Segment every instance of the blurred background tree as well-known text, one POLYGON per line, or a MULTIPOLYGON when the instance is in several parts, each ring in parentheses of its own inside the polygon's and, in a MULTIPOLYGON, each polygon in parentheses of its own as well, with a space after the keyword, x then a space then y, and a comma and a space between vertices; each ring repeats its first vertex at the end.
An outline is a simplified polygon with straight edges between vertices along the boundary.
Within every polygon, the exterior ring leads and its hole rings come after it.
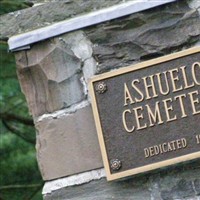
MULTIPOLYGON (((16 68, 14 56, 12 53, 8 53, 7 41, 0 41, 0 113, 0 200, 38 200, 42 199, 41 191, 43 184, 37 164, 35 149, 35 144, 36 136, 33 121, 28 113, 28 108, 24 96, 21 92, 18 80, 16 74, 16 68)), ((32 6, 32 2, 26 2, 18 0, 0 0, 0 15, 4 14, 32 6)))

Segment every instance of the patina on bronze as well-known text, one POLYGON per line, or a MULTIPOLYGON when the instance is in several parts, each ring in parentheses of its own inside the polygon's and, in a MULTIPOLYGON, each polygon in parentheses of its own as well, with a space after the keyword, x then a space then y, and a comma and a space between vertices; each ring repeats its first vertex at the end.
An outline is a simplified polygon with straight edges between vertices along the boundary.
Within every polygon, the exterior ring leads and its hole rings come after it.
POLYGON ((200 47, 194 48, 128 67, 96 76, 90 81, 89 88, 91 96, 93 110, 103 159, 108 181, 136 174, 196 158, 200 158, 200 47))

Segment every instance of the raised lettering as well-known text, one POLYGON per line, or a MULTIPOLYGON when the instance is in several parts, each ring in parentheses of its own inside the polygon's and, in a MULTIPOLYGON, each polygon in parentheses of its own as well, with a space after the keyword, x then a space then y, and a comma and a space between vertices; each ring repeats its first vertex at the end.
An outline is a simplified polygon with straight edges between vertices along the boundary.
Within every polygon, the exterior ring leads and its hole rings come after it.
POLYGON ((183 66, 179 68, 182 70, 183 78, 185 86, 184 89, 187 89, 193 87, 195 85, 193 81, 189 86, 187 77, 186 72, 186 66, 183 66))
POLYGON ((158 93, 157 95, 155 87, 154 78, 153 80, 154 75, 150 75, 152 76, 144 77, 142 78, 144 82, 144 85, 146 93, 146 99, 150 99, 158 96, 158 93), (150 91, 148 90, 152 89, 153 96, 150 95, 150 91), (149 81, 147 80, 148 78, 150 83, 146 83, 149 81))
POLYGON ((140 96, 140 98, 136 98, 135 96, 135 101, 138 102, 140 102, 144 100, 144 96, 140 89, 135 85, 135 83, 139 83, 141 82, 137 79, 136 79, 132 81, 132 86, 140 96))
POLYGON ((186 99, 186 94, 182 94, 182 95, 175 96, 174 98, 175 100, 178 99, 179 101, 180 106, 182 115, 181 118, 187 117, 187 116, 185 112, 185 108, 183 104, 183 98, 185 97, 186 99))
POLYGON ((155 105, 155 108, 153 113, 149 105, 148 104, 144 106, 148 107, 147 108, 147 111, 150 123, 149 127, 150 126, 154 126, 157 121, 158 124, 162 124, 163 122, 162 118, 161 120, 161 115, 160 111, 159 102, 157 101, 155 105))
MULTIPOLYGON (((196 68, 200 70, 200 65, 200 63, 199 62, 195 62, 194 64, 193 62, 192 69, 192 73, 193 79, 197 85, 200 85, 200 79, 198 82, 197 77, 197 76, 195 72, 195 68, 198 67, 196 68)), ((200 71, 199 72, 198 74, 200 75, 200 71)))
POLYGON ((198 114, 200 114, 200 109, 198 110, 197 111, 196 106, 199 106, 200 102, 198 96, 195 100, 194 97, 194 95, 199 95, 198 91, 197 90, 189 93, 187 94, 190 96, 191 104, 193 112, 193 115, 198 114))
POLYGON ((128 109, 127 109, 123 111, 122 117, 123 125, 126 131, 129 133, 133 132, 135 128, 133 125, 132 128, 128 128, 126 121, 126 115, 127 113, 131 114, 131 111, 128 109))
POLYGON ((163 72, 165 80, 165 85, 166 91, 164 91, 161 79, 161 73, 158 73, 156 74, 158 82, 159 89, 161 94, 166 95, 170 92, 168 80, 167 76, 167 72, 165 72, 167 71, 163 72))
POLYGON ((124 106, 128 105, 128 102, 131 104, 135 103, 134 102, 132 98, 126 83, 124 83, 124 106))
POLYGON ((137 130, 139 130, 143 129, 147 127, 147 126, 146 122, 142 127, 140 120, 144 118, 143 115, 143 113, 139 113, 139 111, 143 111, 143 107, 142 106, 138 106, 140 107, 133 108, 135 115, 135 117, 137 125, 137 130))
POLYGON ((175 114, 174 117, 171 117, 170 115, 170 111, 173 111, 173 109, 172 105, 168 105, 168 102, 172 102, 172 99, 170 98, 163 100, 164 105, 167 119, 167 122, 173 121, 177 119, 177 117, 175 114))
POLYGON ((178 69, 176 68, 168 71, 170 74, 172 83, 173 91, 174 92, 175 92, 179 91, 183 89, 182 85, 178 87, 177 85, 176 85, 179 80, 179 78, 177 74, 178 73, 178 69))

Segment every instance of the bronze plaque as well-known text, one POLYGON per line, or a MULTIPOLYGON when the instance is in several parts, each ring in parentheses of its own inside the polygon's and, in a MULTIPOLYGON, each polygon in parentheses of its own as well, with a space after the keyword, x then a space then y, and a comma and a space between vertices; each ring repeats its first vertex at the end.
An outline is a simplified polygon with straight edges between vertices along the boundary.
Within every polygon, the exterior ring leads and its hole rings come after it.
POLYGON ((89 88, 91 96, 94 116, 104 164, 108 180, 112 180, 136 174, 196 158, 200 158, 200 47, 190 49, 149 61, 96 76, 90 81, 89 88))

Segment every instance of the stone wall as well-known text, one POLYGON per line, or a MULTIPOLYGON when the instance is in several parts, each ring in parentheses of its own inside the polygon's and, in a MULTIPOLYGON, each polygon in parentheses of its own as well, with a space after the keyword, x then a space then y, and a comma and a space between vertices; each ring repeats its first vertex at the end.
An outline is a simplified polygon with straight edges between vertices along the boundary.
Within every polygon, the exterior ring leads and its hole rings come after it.
POLYGON ((104 0, 96 1, 98 0, 93 1, 77 0, 29 0, 36 5, 34 7, 14 12, 4 15, 0 16, 0 39, 6 39, 11 36, 29 31, 40 28, 45 27, 54 23, 58 22, 90 12, 103 8, 115 5, 115 4, 127 1, 128 0, 104 0))
POLYGON ((200 199, 200 161, 198 160, 144 174, 125 180, 110 182, 106 181, 99 147, 87 88, 89 78, 96 74, 100 74, 112 70, 175 52, 195 46, 200 45, 200 1, 180 0, 179 1, 100 24, 69 33, 32 45, 30 50, 15 52, 18 76, 37 130, 37 156, 39 165, 43 178, 47 182, 43 190, 44 200, 85 199, 94 199, 98 200, 107 199, 161 200, 200 199))

